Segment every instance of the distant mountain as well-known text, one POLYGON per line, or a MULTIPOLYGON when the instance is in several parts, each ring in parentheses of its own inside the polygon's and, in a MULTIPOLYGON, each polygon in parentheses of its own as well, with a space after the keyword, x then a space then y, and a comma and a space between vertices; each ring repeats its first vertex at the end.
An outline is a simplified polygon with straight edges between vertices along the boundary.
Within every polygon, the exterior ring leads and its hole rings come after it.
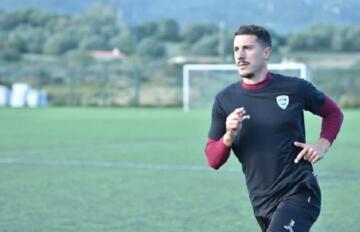
POLYGON ((205 21, 211 21, 218 22, 223 21, 229 30, 233 31, 238 25, 252 23, 264 25, 271 28, 275 31, 282 34, 299 30, 312 25, 321 23, 332 24, 347 24, 360 26, 360 15, 358 11, 360 8, 360 1, 356 0, 264 0, 260 1, 248 0, 188 0, 182 1, 160 0, 69 0, 0 0, 0 9, 11 10, 22 8, 33 7, 54 11, 59 13, 74 14, 81 13, 96 3, 112 4, 118 8, 120 14, 125 22, 132 24, 152 20, 157 20, 163 18, 174 18, 181 23, 205 21))

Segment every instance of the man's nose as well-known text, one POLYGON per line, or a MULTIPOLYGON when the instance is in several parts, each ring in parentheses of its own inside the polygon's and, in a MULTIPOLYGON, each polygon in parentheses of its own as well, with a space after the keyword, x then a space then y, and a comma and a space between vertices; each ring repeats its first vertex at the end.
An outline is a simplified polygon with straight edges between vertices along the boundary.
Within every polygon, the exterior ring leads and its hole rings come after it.
POLYGON ((236 53, 236 58, 237 60, 241 60, 245 59, 245 53, 241 50, 236 53))

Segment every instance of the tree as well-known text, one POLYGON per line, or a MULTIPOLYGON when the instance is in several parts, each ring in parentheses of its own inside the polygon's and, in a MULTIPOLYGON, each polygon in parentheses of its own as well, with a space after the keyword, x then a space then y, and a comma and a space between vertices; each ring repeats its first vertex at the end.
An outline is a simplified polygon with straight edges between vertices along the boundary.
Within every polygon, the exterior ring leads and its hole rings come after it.
POLYGON ((338 52, 344 51, 348 45, 346 40, 344 37, 344 36, 346 33, 347 29, 343 27, 344 28, 335 28, 336 31, 335 31, 333 36, 331 40, 331 50, 338 52))
POLYGON ((97 32, 102 32, 109 35, 113 35, 115 30, 116 30, 117 14, 116 9, 114 9, 109 5, 96 4, 88 10, 83 17, 80 18, 79 22, 82 24, 92 25, 90 26, 97 32))
POLYGON ((160 58, 164 56, 165 56, 166 52, 165 48, 161 42, 154 38, 146 38, 141 41, 136 50, 136 53, 141 57, 156 58, 160 58))
POLYGON ((229 56, 233 57, 233 45, 234 35, 231 33, 226 33, 224 38, 225 42, 224 40, 225 46, 225 57, 229 56))
POLYGON ((10 61, 16 61, 20 60, 21 56, 20 51, 21 50, 24 48, 25 45, 22 41, 19 46, 16 41, 15 43, 14 39, 17 40, 13 37, 15 36, 8 36, 6 32, 0 31, 0 60, 12 62, 10 61), (10 40, 13 39, 12 41, 10 40))
POLYGON ((24 49, 20 52, 25 53, 32 53, 41 54, 42 52, 43 45, 46 39, 47 35, 47 31, 40 27, 34 27, 30 25, 21 25, 23 26, 18 26, 13 32, 13 33, 24 41, 24 49))
POLYGON ((131 33, 130 30, 125 30, 115 37, 113 38, 112 39, 110 43, 111 43, 112 47, 116 47, 120 49, 119 50, 127 54, 131 54, 134 53, 135 49, 135 44, 134 37, 131 33))
POLYGON ((12 50, 16 51, 20 53, 25 53, 26 51, 26 41, 17 34, 18 33, 13 32, 11 33, 10 33, 5 43, 5 47, 11 48, 9 49, 12 50))
POLYGON ((48 54, 57 55, 61 55, 65 53, 70 50, 78 48, 77 47, 77 42, 74 38, 69 35, 65 34, 60 34, 60 33, 52 36, 47 40, 44 46, 44 52, 48 54))
POLYGON ((288 43, 289 48, 294 51, 298 50, 309 51, 332 51, 336 52, 347 51, 345 52, 360 51, 360 44, 359 39, 360 33, 360 29, 356 27, 345 26, 323 25, 317 25, 303 31, 299 33, 289 36, 288 43))
POLYGON ((91 35, 93 36, 83 38, 80 42, 79 47, 79 49, 84 50, 105 50, 110 49, 110 47, 106 39, 98 35, 91 35))
POLYGON ((136 40, 139 41, 140 41, 145 38, 150 37, 152 37, 156 35, 158 30, 158 25, 154 22, 145 22, 141 24, 133 27, 132 30, 133 35, 134 35, 136 40))
POLYGON ((16 10, 18 11, 10 12, 1 12, 0 15, 0 25, 2 29, 8 31, 12 30, 21 24, 27 22, 25 15, 26 14, 24 10, 16 10))
POLYGON ((293 34, 288 37, 287 45, 290 50, 293 51, 299 51, 305 49, 306 40, 306 36, 303 34, 293 34))
POLYGON ((178 41, 180 37, 179 32, 179 26, 177 22, 173 19, 162 19, 158 24, 158 30, 157 34, 158 38, 163 40, 166 41, 178 41))
POLYGON ((360 35, 360 28, 350 27, 346 27, 346 29, 343 38, 344 42, 343 51, 353 52, 358 51, 360 51, 360 43, 359 39, 360 35))
POLYGON ((214 34, 218 34, 218 26, 212 23, 200 23, 198 24, 191 24, 186 26, 183 31, 182 35, 184 39, 187 44, 191 44, 195 43, 200 40, 204 35, 209 36, 214 34))
POLYGON ((274 31, 270 29, 268 29, 269 33, 270 33, 272 45, 272 49, 274 52, 278 51, 280 46, 285 46, 286 44, 286 37, 284 36, 279 35, 274 31))
POLYGON ((320 51, 331 50, 331 43, 334 33, 334 28, 333 26, 323 25, 318 25, 311 27, 299 33, 291 35, 288 40, 288 45, 291 51, 292 50, 299 50, 320 51))
POLYGON ((11 62, 17 61, 21 59, 21 55, 17 50, 7 47, 3 49, 1 49, 0 54, 0 60, 2 60, 11 62))
POLYGON ((28 9, 21 10, 19 11, 22 15, 22 24, 31 25, 29 26, 36 27, 42 27, 47 24, 50 20, 52 20, 56 18, 55 15, 49 12, 45 12, 39 9, 30 8, 28 9))
POLYGON ((219 39, 217 35, 211 35, 209 36, 203 37, 193 45, 191 49, 192 53, 196 54, 197 55, 214 55, 212 56, 218 55, 218 49, 219 39))

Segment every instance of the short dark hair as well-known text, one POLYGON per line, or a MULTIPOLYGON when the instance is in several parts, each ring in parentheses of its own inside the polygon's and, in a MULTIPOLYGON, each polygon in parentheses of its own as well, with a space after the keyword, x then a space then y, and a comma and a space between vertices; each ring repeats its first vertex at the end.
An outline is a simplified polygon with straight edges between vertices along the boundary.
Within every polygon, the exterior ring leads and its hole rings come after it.
POLYGON ((234 34, 234 36, 241 35, 255 35, 257 38, 260 44, 264 47, 271 47, 271 37, 269 32, 264 28, 260 26, 255 25, 251 24, 253 25, 244 25, 240 26, 234 34))

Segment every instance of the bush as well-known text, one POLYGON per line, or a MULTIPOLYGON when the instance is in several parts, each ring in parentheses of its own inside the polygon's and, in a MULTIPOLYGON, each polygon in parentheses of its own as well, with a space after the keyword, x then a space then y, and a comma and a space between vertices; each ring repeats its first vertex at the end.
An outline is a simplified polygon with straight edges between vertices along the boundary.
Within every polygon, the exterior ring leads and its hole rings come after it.
POLYGON ((359 97, 358 97, 354 95, 349 95, 345 94, 341 96, 339 100, 339 106, 342 108, 360 108, 360 101, 359 97))
POLYGON ((1 51, 0 52, 0 60, 4 61, 11 62, 19 61, 21 58, 21 54, 17 51, 13 49, 9 48, 8 48, 6 49, 5 49, 1 51))
POLYGON ((156 58, 160 58, 165 56, 166 52, 166 50, 163 44, 158 40, 154 38, 146 38, 140 42, 137 48, 137 54, 141 57, 156 58))

